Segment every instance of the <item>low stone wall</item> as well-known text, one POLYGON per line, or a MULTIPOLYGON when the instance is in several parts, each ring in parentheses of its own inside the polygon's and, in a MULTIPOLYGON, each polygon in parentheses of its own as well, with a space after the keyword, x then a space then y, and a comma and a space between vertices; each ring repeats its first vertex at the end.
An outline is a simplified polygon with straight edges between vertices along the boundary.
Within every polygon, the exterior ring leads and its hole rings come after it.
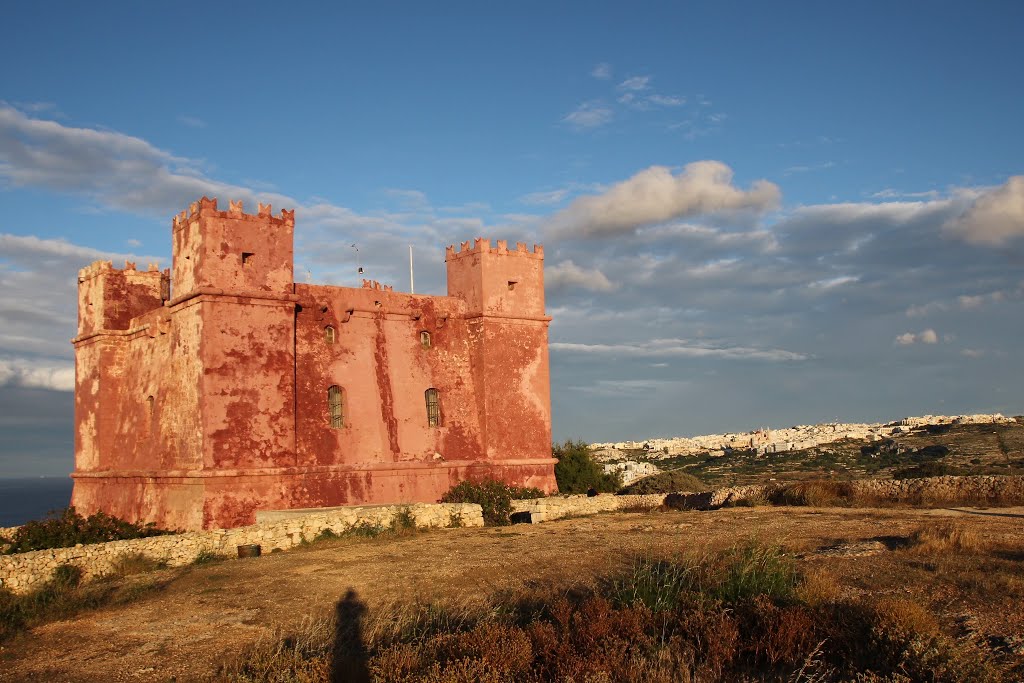
MULTIPOLYGON (((680 510, 712 510, 727 505, 747 503, 765 503, 770 496, 788 484, 776 484, 729 487, 706 492, 638 495, 623 495, 601 494, 592 498, 582 495, 556 496, 541 499, 513 501, 513 521, 530 522, 534 523, 573 516, 582 516, 625 509, 654 508, 665 504, 680 510)), ((951 476, 898 480, 859 480, 840 483, 853 495, 866 499, 917 504, 959 503, 1011 502, 1018 500, 1024 505, 1024 477, 1008 475, 987 476, 951 476)))
POLYGON ((990 476, 946 476, 926 478, 895 480, 858 480, 849 483, 854 494, 872 496, 888 500, 929 503, 939 503, 948 501, 983 502, 1011 501, 1015 499, 1024 502, 1024 477, 1008 475, 994 475, 990 476))
POLYGON ((582 516, 627 509, 648 508, 656 508, 662 505, 666 494, 627 495, 600 494, 596 496, 576 495, 555 496, 537 499, 514 500, 512 504, 513 521, 518 521, 534 523, 574 516, 582 516))
POLYGON ((483 526, 482 508, 476 504, 420 504, 337 509, 326 511, 310 511, 305 515, 231 529, 221 529, 85 545, 0 556, 0 585, 17 593, 26 592, 46 581, 58 566, 71 564, 82 568, 84 580, 111 574, 122 557, 139 555, 174 566, 188 565, 203 553, 236 558, 238 545, 259 544, 264 553, 277 549, 286 550, 314 538, 325 530, 340 534, 360 526, 387 528, 400 521, 407 511, 417 528, 440 528, 453 526, 476 527, 483 526))

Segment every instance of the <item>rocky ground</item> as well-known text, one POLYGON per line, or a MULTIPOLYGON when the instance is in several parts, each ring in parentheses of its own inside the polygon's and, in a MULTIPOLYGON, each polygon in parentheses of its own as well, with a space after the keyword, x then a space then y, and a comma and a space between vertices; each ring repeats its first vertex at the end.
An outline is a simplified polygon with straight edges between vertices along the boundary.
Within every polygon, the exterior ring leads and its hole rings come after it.
POLYGON ((404 537, 326 541, 301 550, 186 569, 161 570, 170 585, 129 604, 85 613, 69 620, 41 626, 0 646, 0 681, 181 681, 209 679, 222 663, 239 656, 253 643, 303 629, 311 620, 327 616, 350 589, 373 615, 410 601, 467 603, 477 601, 497 591, 520 591, 542 585, 561 587, 584 584, 639 555, 667 555, 708 552, 752 539, 783 545, 798 557, 802 571, 821 571, 848 593, 907 596, 930 608, 953 635, 985 641, 999 657, 1024 657, 1024 575, 1024 508, 978 509, 885 509, 737 508, 703 512, 617 513, 513 527, 439 530, 404 537), (985 551, 923 557, 903 549, 912 532, 953 519, 986 545, 985 551))

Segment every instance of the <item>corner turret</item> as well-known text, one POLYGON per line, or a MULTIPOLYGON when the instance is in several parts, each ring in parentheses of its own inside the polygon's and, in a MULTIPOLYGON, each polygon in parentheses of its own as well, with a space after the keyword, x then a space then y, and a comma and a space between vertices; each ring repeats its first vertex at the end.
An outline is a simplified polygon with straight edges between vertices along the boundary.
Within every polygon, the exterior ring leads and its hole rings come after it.
POLYGON ((446 248, 448 295, 464 299, 469 315, 490 315, 500 317, 540 318, 545 315, 543 272, 543 247, 536 244, 530 252, 525 243, 517 242, 515 250, 509 250, 506 240, 497 240, 497 246, 492 247, 489 239, 477 238, 473 243, 463 242, 457 252, 453 245, 446 248))
POLYGON ((97 261, 79 271, 78 280, 79 303, 78 308, 79 315, 78 336, 86 335, 105 330, 127 330, 132 319, 161 306, 163 302, 162 291, 166 273, 161 273, 157 264, 150 264, 147 271, 136 270, 136 263, 126 261, 124 270, 115 269, 110 261, 97 261))
POLYGON ((270 204, 258 204, 256 215, 243 213, 242 201, 230 201, 228 211, 218 211, 217 200, 204 197, 197 202, 192 203, 188 212, 182 212, 172 219, 173 249, 173 280, 177 299, 203 289, 215 289, 230 293, 262 292, 290 293, 293 282, 293 255, 294 211, 282 210, 279 216, 272 216, 270 204))

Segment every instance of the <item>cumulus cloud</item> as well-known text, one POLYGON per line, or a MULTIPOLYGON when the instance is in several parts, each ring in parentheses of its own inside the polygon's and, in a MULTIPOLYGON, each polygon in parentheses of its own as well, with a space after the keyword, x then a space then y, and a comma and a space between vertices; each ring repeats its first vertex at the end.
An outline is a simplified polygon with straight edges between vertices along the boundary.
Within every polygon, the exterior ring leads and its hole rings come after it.
POLYGON ((908 332, 897 336, 894 342, 898 345, 905 346, 913 345, 918 343, 932 345, 938 343, 939 339, 938 335, 934 330, 929 328, 917 333, 908 332))
POLYGON ((607 292, 612 290, 616 287, 601 271, 595 268, 588 269, 578 266, 571 260, 567 260, 545 268, 545 281, 550 288, 555 289, 566 287, 574 287, 597 292, 607 292))
POLYGON ((601 100, 593 100, 582 103, 573 111, 563 117, 563 121, 578 130, 587 130, 600 127, 610 122, 614 115, 612 110, 601 100))
POLYGON ((640 227, 683 217, 722 211, 749 210, 762 212, 778 205, 781 195, 779 188, 767 180, 756 180, 747 191, 732 185, 733 170, 720 161, 698 161, 686 165, 681 172, 674 174, 669 167, 653 166, 613 186, 602 194, 578 198, 551 219, 548 229, 552 236, 568 236, 601 237, 633 233, 640 227))
POLYGON ((29 388, 41 388, 62 391, 73 391, 75 382, 75 373, 73 361, 55 364, 24 359, 6 359, 0 358, 0 386, 15 386, 29 388))
POLYGON ((1024 175, 1012 176, 1002 185, 978 196, 963 214, 951 220, 946 224, 945 229, 948 234, 974 244, 989 246, 1001 246, 1013 239, 1024 235, 1024 175))

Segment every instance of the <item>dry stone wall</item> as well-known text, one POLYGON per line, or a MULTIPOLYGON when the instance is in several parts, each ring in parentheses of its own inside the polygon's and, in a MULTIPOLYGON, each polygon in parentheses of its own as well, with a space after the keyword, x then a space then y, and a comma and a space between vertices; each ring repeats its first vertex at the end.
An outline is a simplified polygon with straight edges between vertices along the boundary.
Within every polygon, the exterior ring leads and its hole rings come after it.
POLYGON ((535 523, 574 516, 582 516, 622 510, 645 508, 656 508, 662 505, 666 494, 627 495, 600 494, 596 496, 576 495, 555 496, 537 499, 515 500, 512 504, 513 520, 535 523))
POLYGON ((188 565, 203 553, 230 557, 237 556, 237 545, 259 544, 264 552, 289 549, 305 541, 309 542, 325 531, 341 534, 359 527, 388 528, 408 518, 419 528, 440 528, 456 526, 477 527, 484 526, 481 505, 456 502, 456 504, 418 504, 356 508, 340 508, 230 529, 218 529, 37 551, 0 556, 0 586, 17 593, 26 592, 48 580, 56 568, 62 565, 74 565, 82 569, 84 580, 112 574, 123 557, 140 555, 173 566, 188 565))

